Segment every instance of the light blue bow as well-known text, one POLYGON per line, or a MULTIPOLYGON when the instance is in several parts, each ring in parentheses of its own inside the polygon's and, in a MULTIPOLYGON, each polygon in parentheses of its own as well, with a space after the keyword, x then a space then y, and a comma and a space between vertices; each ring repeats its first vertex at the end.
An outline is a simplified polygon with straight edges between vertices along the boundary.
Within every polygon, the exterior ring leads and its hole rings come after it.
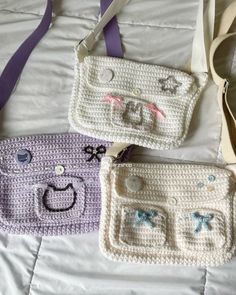
POLYGON ((154 222, 153 222, 150 220, 158 215, 158 213, 156 211, 152 210, 146 211, 138 209, 139 210, 135 210, 135 226, 137 226, 143 224, 144 224, 152 228, 156 226, 154 222))
POLYGON ((214 215, 212 214, 200 215, 199 212, 195 212, 191 214, 192 218, 192 219, 196 221, 196 227, 194 231, 195 233, 199 233, 202 229, 203 226, 208 231, 212 229, 211 225, 208 223, 213 219, 214 215))

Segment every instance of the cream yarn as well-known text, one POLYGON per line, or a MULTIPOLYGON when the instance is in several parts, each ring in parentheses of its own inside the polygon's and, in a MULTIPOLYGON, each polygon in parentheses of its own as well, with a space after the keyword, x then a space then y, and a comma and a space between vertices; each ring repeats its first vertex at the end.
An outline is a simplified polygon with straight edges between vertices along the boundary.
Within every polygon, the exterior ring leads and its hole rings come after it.
POLYGON ((139 163, 115 164, 112 157, 107 156, 102 159, 100 175, 102 194, 102 209, 99 238, 101 251, 107 257, 113 260, 139 263, 204 266, 215 266, 227 262, 234 255, 235 243, 234 237, 236 224, 234 198, 235 192, 235 184, 232 178, 232 173, 225 169, 213 166, 185 164, 147 164, 139 163))
POLYGON ((187 134, 193 111, 201 92, 207 81, 207 74, 201 73, 190 75, 186 73, 175 69, 154 65, 145 64, 118 58, 90 56, 84 58, 84 62, 80 63, 76 53, 75 78, 73 91, 69 111, 69 119, 70 123, 74 129, 83 134, 98 138, 115 142, 120 142, 129 143, 160 150, 169 149, 179 146, 184 140, 187 134))

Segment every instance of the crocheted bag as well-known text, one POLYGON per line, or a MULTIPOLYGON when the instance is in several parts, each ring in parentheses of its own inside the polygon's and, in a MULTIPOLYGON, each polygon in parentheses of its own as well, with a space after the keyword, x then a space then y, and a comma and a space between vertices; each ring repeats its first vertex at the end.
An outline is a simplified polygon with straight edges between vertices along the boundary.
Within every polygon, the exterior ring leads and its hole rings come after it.
POLYGON ((235 250, 235 231, 236 227, 235 202, 235 182, 230 171, 222 168, 208 165, 178 164, 118 163, 115 160, 122 147, 114 151, 112 147, 103 158, 101 164, 100 176, 102 193, 102 209, 99 233, 100 249, 106 257, 113 260, 140 263, 177 265, 179 264, 197 266, 214 266, 222 264, 231 259, 235 250))
MULTIPOLYGON (((205 58, 200 55, 205 53, 200 52, 193 54, 192 75, 179 70, 156 65, 151 65, 114 57, 88 56, 88 52, 92 50, 97 36, 111 19, 128 0, 114 0, 89 35, 75 47, 75 74, 73 91, 69 111, 69 120, 72 127, 83 134, 110 141, 130 143, 150 148, 163 150, 179 146, 184 140, 187 134, 193 111, 196 103, 207 80, 207 65, 195 67, 197 62, 205 58), (195 72, 196 67, 200 72, 195 72)), ((201 0, 199 10, 203 15, 203 1, 201 0)), ((196 48, 202 47, 197 43, 196 48)), ((117 41, 114 35, 112 40, 117 41)))
MULTIPOLYGON (((78 134, 56 134, 52 135, 37 135, 8 139, 0 141, 0 230, 16 234, 53 235, 84 233, 98 229, 100 213, 100 187, 98 174, 100 158, 105 154, 107 143, 78 134)), ((30 53, 48 29, 51 21, 52 9, 52 2, 48 0, 48 4, 43 18, 40 24, 33 34, 22 44, 7 64, 0 78, 0 104, 1 108, 5 105, 24 66, 30 53)))

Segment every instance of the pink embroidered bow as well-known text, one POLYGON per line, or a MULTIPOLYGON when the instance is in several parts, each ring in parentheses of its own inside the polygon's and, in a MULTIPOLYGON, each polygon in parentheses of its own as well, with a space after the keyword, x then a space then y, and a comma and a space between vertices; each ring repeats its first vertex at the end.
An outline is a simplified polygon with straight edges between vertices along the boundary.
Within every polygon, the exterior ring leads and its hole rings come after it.
POLYGON ((104 103, 105 102, 114 103, 116 106, 121 107, 123 102, 122 97, 110 95, 111 94, 107 95, 103 98, 104 103))
POLYGON ((154 103, 150 103, 146 105, 145 106, 159 118, 165 118, 165 114, 158 108, 156 106, 154 103))

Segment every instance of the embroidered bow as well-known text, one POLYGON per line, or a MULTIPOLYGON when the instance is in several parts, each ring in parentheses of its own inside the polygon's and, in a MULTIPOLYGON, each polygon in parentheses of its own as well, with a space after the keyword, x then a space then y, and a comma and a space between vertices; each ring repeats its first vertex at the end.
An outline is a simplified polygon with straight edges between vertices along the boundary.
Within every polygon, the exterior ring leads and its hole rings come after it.
POLYGON ((152 228, 155 227, 155 223, 150 220, 158 215, 158 213, 157 212, 153 210, 147 211, 142 210, 138 209, 139 210, 135 210, 135 226, 139 225, 144 224, 152 228))
POLYGON ((123 102, 122 97, 110 95, 111 94, 107 95, 103 98, 104 103, 105 102, 114 103, 116 106, 121 107, 123 102))
POLYGON ((84 148, 84 152, 88 154, 92 154, 91 155, 87 160, 89 162, 93 160, 95 158, 100 162, 101 160, 99 156, 97 155, 102 154, 104 154, 106 151, 106 147, 102 145, 98 146, 95 150, 95 148, 91 146, 87 146, 84 148))
POLYGON ((159 118, 165 118, 165 114, 158 108, 156 106, 154 103, 150 103, 144 106, 148 107, 147 108, 159 118))
POLYGON ((199 233, 202 229, 203 226, 208 231, 212 229, 211 225, 208 223, 213 219, 214 215, 212 214, 201 215, 197 212, 193 212, 195 213, 192 213, 192 219, 196 221, 196 227, 194 231, 195 233, 199 233))

